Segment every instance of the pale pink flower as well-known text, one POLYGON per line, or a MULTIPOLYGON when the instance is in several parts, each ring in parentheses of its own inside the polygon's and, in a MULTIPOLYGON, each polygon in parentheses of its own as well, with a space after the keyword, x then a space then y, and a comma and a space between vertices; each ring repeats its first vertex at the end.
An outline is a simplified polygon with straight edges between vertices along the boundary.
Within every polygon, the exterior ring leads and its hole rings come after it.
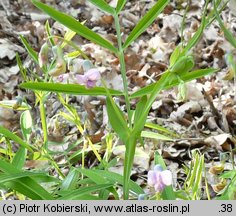
POLYGON ((149 185, 154 187, 156 192, 162 192, 166 186, 170 186, 172 183, 172 173, 168 170, 163 170, 161 166, 160 165, 156 165, 154 168, 154 170, 150 170, 148 173, 148 183, 149 185))
POLYGON ((78 84, 84 85, 88 88, 92 88, 97 84, 95 83, 99 80, 101 76, 99 72, 96 68, 93 68, 86 71, 84 75, 76 75, 76 79, 78 84))
POLYGON ((67 83, 69 79, 70 78, 69 73, 64 73, 66 74, 62 74, 57 77, 57 80, 62 83, 67 83))

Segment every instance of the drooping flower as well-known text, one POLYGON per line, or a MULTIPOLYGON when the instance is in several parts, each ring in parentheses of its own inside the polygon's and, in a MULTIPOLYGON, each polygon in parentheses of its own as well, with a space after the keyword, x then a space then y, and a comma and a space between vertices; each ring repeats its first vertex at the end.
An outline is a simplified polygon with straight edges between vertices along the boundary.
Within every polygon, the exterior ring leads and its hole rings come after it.
POLYGON ((156 192, 162 192, 166 186, 170 186, 172 183, 172 175, 170 171, 168 170, 163 170, 161 166, 160 165, 156 165, 154 168, 154 170, 150 170, 148 173, 148 183, 149 185, 154 187, 156 192))
POLYGON ((83 74, 85 75, 76 75, 76 79, 78 84, 84 85, 88 88, 93 88, 96 84, 96 83, 100 78, 101 76, 99 72, 96 68, 91 68, 93 69, 90 69, 83 74))
POLYGON ((39 65, 42 69, 43 65, 44 65, 48 63, 48 52, 49 48, 47 43, 44 43, 41 48, 39 53, 38 58, 39 65))
POLYGON ((49 75, 54 76, 58 76, 65 73, 66 71, 66 63, 64 59, 62 50, 60 46, 56 46, 52 48, 56 61, 54 68, 53 68, 49 71, 49 75))

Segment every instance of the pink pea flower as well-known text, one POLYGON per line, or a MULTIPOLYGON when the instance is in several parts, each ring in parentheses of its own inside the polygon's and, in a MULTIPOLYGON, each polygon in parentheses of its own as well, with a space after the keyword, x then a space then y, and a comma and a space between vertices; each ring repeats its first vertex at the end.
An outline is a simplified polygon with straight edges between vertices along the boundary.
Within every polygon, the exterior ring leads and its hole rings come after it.
POLYGON ((70 73, 64 73, 66 74, 62 74, 57 77, 57 80, 62 83, 67 83, 68 82, 70 77, 69 74, 70 73))
POLYGON ((88 88, 92 88, 97 84, 95 83, 99 80, 101 76, 99 72, 96 68, 93 68, 86 71, 84 75, 76 75, 76 79, 78 84, 84 85, 88 88))
POLYGON ((166 186, 170 186, 172 183, 172 175, 170 171, 168 170, 163 170, 161 166, 160 165, 156 165, 154 168, 154 170, 150 170, 148 173, 148 183, 149 185, 154 187, 156 192, 162 192, 166 186))

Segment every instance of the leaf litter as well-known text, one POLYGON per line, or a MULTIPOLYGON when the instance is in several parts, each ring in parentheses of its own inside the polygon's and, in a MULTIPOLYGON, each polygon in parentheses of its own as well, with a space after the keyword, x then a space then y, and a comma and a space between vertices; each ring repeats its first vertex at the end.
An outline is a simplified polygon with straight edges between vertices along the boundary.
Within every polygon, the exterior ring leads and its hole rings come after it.
MULTIPOLYGON (((187 92, 183 101, 178 100, 178 92, 176 88, 161 93, 157 98, 149 114, 148 120, 154 123, 159 124, 180 135, 171 142, 144 138, 144 146, 138 147, 134 168, 132 172, 132 178, 144 185, 143 175, 154 166, 153 159, 153 151, 158 150, 166 160, 168 167, 173 173, 176 187, 180 187, 185 174, 181 168, 183 164, 188 164, 191 159, 191 150, 197 149, 205 154, 206 167, 212 168, 212 161, 219 163, 220 153, 229 151, 235 147, 235 130, 236 120, 234 82, 223 78, 227 75, 228 68, 224 58, 225 53, 233 49, 225 39, 216 21, 205 32, 199 43, 194 48, 193 53, 197 68, 215 67, 221 69, 218 73, 191 82, 186 85, 187 92)), ((27 101, 33 105, 35 101, 31 93, 27 93, 16 86, 23 81, 16 64, 16 51, 23 60, 23 64, 32 70, 34 63, 30 60, 23 46, 17 39, 21 33, 26 37, 36 51, 39 51, 45 36, 44 23, 48 17, 33 8, 30 1, 24 1, 23 5, 17 4, 21 1, 12 1, 4 0, 0 6, 0 17, 2 21, 0 25, 0 100, 13 99, 18 95, 24 95, 27 101)), ((185 5, 184 1, 176 1, 171 2, 162 15, 158 17, 142 36, 127 49, 127 54, 125 58, 127 65, 127 72, 130 93, 157 80, 167 67, 170 55, 181 39, 181 23, 185 5)), ((86 21, 86 26, 116 43, 116 40, 113 21, 109 15, 105 14, 86 1, 70 1, 57 3, 54 1, 44 0, 54 7, 71 14, 81 21, 86 21)), ((104 135, 109 128, 104 97, 72 96, 68 99, 82 117, 82 122, 86 124, 89 136, 98 135, 95 142, 104 145, 104 135)), ((119 62, 113 55, 102 48, 75 35, 73 40, 98 68, 109 87, 119 90, 123 89, 119 67, 119 62)), ((66 112, 64 108, 58 104, 56 96, 52 94, 48 101, 47 119, 50 124, 49 129, 50 141, 58 143, 51 146, 53 150, 62 152, 70 148, 70 144, 77 141, 80 136, 77 132, 74 125, 59 118, 55 118, 57 112, 66 112)), ((121 15, 121 21, 125 38, 137 22, 155 2, 151 1, 129 1, 121 15)), ((186 24, 184 32, 184 39, 188 40, 199 27, 203 1, 193 1, 186 18, 186 24)), ((18 123, 19 113, 0 107, 0 124, 13 131, 19 133, 19 127, 18 123)), ((110 170, 120 173, 122 168, 122 144, 115 139, 112 157, 119 158, 119 163, 110 170)), ((224 21, 234 33, 236 23, 235 12, 227 9, 222 15, 224 21)), ((65 34, 65 28, 50 19, 53 31, 62 36, 65 34)), ((90 168, 97 164, 96 158, 91 152, 87 157, 85 166, 90 168)), ((35 131, 40 130, 39 112, 34 110, 35 131)), ((44 162, 36 163, 30 160, 26 163, 28 168, 45 166, 44 162)), ((61 152, 57 158, 57 162, 68 166, 64 156, 61 152)), ((120 107, 124 107, 124 102, 122 98, 116 102, 120 107)), ((77 146, 70 151, 71 155, 81 147, 77 146)), ((73 162, 76 167, 81 164, 81 159, 73 162)), ((109 5, 116 5, 116 1, 112 0, 109 5)), ((39 73, 37 67, 34 73, 39 73)), ((131 104, 135 106, 135 99, 131 104)), ((215 185, 215 181, 209 184, 215 185)), ((104 153, 101 147, 100 152, 104 153)))

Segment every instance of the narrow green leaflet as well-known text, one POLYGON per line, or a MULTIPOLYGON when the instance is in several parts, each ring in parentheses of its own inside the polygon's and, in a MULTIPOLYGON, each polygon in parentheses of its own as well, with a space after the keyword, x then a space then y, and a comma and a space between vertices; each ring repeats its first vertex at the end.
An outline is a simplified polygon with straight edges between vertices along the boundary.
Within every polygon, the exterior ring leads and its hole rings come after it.
POLYGON ((32 130, 33 122, 31 114, 29 110, 28 110, 26 111, 25 111, 21 114, 20 121, 21 130, 24 138, 28 143, 29 141, 32 130))
POLYGON ((223 22, 220 17, 219 13, 218 13, 216 5, 216 1, 214 0, 214 9, 216 17, 217 20, 220 26, 224 33, 225 37, 230 43, 235 49, 236 47, 236 40, 234 36, 225 26, 223 22))
POLYGON ((7 138, 14 141, 22 146, 26 148, 30 151, 33 152, 33 147, 29 145, 29 144, 25 142, 19 137, 5 128, 1 126, 0 127, 0 134, 1 134, 7 138))
POLYGON ((46 175, 41 173, 25 172, 22 172, 18 173, 10 174, 0 173, 0 184, 14 180, 20 179, 26 177, 40 176, 44 176, 46 175))
POLYGON ((193 196, 195 199, 197 196, 197 195, 200 197, 200 194, 199 196, 198 193, 199 194, 201 189, 200 190, 202 179, 203 170, 204 164, 204 157, 202 154, 199 159, 199 164, 194 164, 198 166, 197 172, 195 176, 195 181, 192 188, 193 196))
POLYGON ((145 127, 157 130, 168 134, 172 136, 179 136, 177 134, 164 127, 157 124, 151 123, 152 122, 147 122, 145 125, 145 127))
POLYGON ((16 53, 16 58, 17 64, 21 73, 22 76, 25 82, 27 79, 27 74, 26 76, 27 72, 27 71, 24 67, 18 53, 16 53))
POLYGON ((77 170, 76 169, 72 167, 70 171, 66 177, 62 182, 61 184, 60 191, 70 190, 74 190, 76 187, 76 185, 79 179, 79 175, 77 170))
MULTIPOLYGON (((177 46, 176 47, 172 53, 170 57, 170 63, 169 67, 172 67, 176 62, 180 56, 183 51, 182 48, 182 47, 180 44, 177 46)), ((185 56, 185 53, 184 54, 185 56)))
POLYGON ((89 0, 91 3, 95 5, 103 11, 104 11, 110 14, 114 14, 115 13, 115 9, 109 5, 103 0, 89 0))
MULTIPOLYGON (((123 185, 123 176, 117 173, 112 172, 104 170, 96 170, 80 169, 80 170, 83 174, 87 176, 91 179, 97 184, 103 184, 108 183, 108 182, 113 184, 117 182, 118 184, 123 185)), ((137 184, 133 181, 130 181, 130 187, 129 189, 134 192, 138 194, 140 194, 144 193, 143 189, 137 184)))
POLYGON ((89 195, 90 194, 96 192, 94 191, 99 191, 105 189, 106 189, 113 186, 112 184, 100 184, 98 185, 85 187, 80 189, 71 191, 67 191, 63 192, 63 196, 57 199, 60 200, 72 200, 81 199, 81 197, 87 194, 89 195))
POLYGON ((219 176, 222 178, 227 178, 232 179, 236 177, 236 170, 232 170, 230 171, 225 172, 219 176))
POLYGON ((202 16, 202 21, 200 26, 193 36, 188 42, 186 46, 184 48, 183 53, 182 51, 183 55, 189 51, 193 46, 197 44, 197 43, 201 38, 203 32, 207 24, 206 19, 206 17, 204 16, 202 16))
MULTIPOLYGON (((218 69, 210 68, 206 68, 208 69, 202 69, 198 70, 183 74, 180 74, 179 79, 176 78, 176 79, 171 80, 171 82, 166 84, 163 89, 168 89, 172 87, 176 86, 180 83, 180 79, 185 82, 186 82, 197 79, 198 78, 211 74, 218 71, 218 69)), ((130 97, 131 98, 141 97, 144 95, 150 94, 152 91, 156 83, 151 84, 133 93, 130 97)))
POLYGON ((143 111, 143 109, 147 101, 147 96, 145 96, 147 95, 143 96, 139 102, 136 107, 134 118, 134 123, 135 125, 138 121, 143 111))
POLYGON ((138 23, 135 27, 131 32, 127 39, 126 40, 123 46, 124 50, 126 48, 147 29, 147 28, 156 18, 162 11, 169 2, 169 0, 158 0, 158 1, 145 15, 138 23))
POLYGON ((170 137, 168 137, 164 135, 154 132, 148 131, 142 131, 141 136, 142 137, 151 138, 159 140, 172 141, 174 140, 170 137))
MULTIPOLYGON (((27 176, 28 177, 23 177, 19 179, 15 179, 10 181, 5 182, 4 185, 5 185, 13 190, 15 190, 34 200, 52 200, 53 198, 45 189, 32 178, 27 176)), ((11 164, 2 160, 0 160, 0 170, 7 174, 13 174, 11 175, 23 173, 21 171, 17 169, 11 164)))
MULTIPOLYGON (((68 94, 83 95, 107 95, 105 88, 101 87, 96 87, 88 89, 85 86, 77 84, 71 84, 51 83, 45 83, 31 82, 27 82, 29 83, 24 83, 19 86, 22 88, 34 90, 38 90, 52 92, 56 92, 68 94)), ((111 95, 123 95, 123 93, 117 90, 109 89, 111 95)))
POLYGON ((124 117, 124 115, 120 109, 115 103, 113 99, 109 97, 107 97, 106 101, 108 117, 109 117, 109 121, 112 127, 122 140, 124 141, 129 138, 130 132, 130 131, 127 125, 126 121, 124 117))
POLYGON ((123 8, 126 3, 126 0, 118 0, 116 8, 116 13, 119 14, 123 8))
POLYGON ((27 110, 31 109, 31 106, 27 104, 24 102, 23 102, 20 104, 19 105, 17 100, 2 100, 4 101, 0 101, 0 106, 3 107, 8 108, 19 111, 27 110))
POLYGON ((92 31, 88 28, 72 17, 56 10, 51 7, 36 0, 32 0, 33 4, 41 10, 48 14, 49 15, 54 19, 73 31, 85 38, 115 53, 119 52, 118 51, 111 43, 99 35, 92 31))
POLYGON ((20 38, 23 44, 30 55, 34 61, 38 64, 38 55, 33 49, 24 37, 20 35, 20 38))
POLYGON ((26 160, 27 150, 22 146, 21 146, 16 153, 12 161, 12 165, 16 168, 20 170, 23 168, 26 160))
POLYGON ((68 42, 72 40, 72 39, 76 34, 77 33, 73 31, 69 29, 68 29, 65 34, 64 37, 65 40, 61 45, 62 50, 67 44, 67 42, 64 42, 67 41, 68 41, 68 42))
POLYGON ((45 25, 45 29, 47 33, 47 35, 49 38, 49 39, 51 46, 55 46, 56 45, 52 36, 51 31, 51 30, 48 20, 47 20, 45 25))

